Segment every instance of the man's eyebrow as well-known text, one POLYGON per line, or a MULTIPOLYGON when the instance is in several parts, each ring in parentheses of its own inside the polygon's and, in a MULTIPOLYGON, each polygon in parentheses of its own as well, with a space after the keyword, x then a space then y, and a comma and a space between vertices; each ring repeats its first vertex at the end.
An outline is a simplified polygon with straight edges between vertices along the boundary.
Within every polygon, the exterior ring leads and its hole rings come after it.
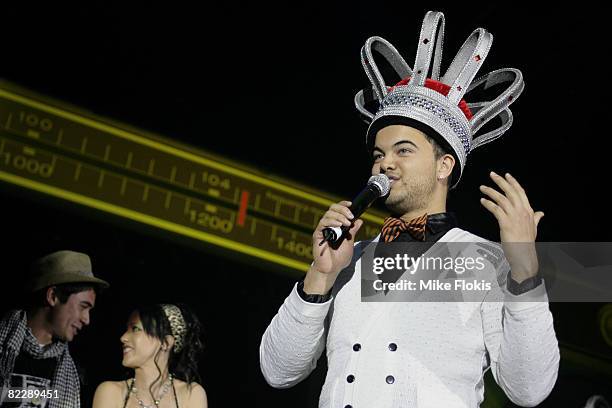
MULTIPOLYGON (((410 144, 416 148, 417 149, 419 148, 415 143, 409 140, 401 140, 395 143, 394 143, 393 147, 397 147, 399 145, 406 143, 410 144)), ((383 153, 383 151, 380 147, 376 146, 373 149, 373 151, 377 151, 383 153)))
POLYGON ((399 145, 406 143, 410 144, 416 148, 417 149, 419 148, 415 143, 409 140, 401 140, 397 142, 392 146, 397 147, 399 145))
POLYGON ((81 304, 86 306, 93 309, 94 305, 88 301, 81 301, 81 304))

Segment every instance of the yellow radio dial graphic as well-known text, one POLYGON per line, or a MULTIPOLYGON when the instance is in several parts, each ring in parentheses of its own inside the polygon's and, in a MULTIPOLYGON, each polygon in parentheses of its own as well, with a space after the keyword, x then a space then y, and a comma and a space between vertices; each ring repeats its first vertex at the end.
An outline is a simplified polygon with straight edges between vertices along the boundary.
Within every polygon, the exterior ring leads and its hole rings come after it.
MULTIPOLYGON (((0 81, 0 181, 12 184, 215 245, 298 270, 306 271, 312 260, 311 235, 318 221, 330 204, 338 199, 297 185, 292 182, 274 178, 192 147, 80 111, 0 81)), ((365 223, 360 232, 360 238, 375 236, 383 220, 382 215, 370 212, 361 216, 365 223)))

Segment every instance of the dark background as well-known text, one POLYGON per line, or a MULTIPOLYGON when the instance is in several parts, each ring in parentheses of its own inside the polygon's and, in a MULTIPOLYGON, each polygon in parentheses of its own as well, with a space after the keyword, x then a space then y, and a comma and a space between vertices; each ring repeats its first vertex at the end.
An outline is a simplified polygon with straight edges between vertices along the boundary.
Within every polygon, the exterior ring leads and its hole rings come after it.
MULTIPOLYGON (((565 8, 543 9, 483 3, 448 7, 437 4, 356 1, 344 4, 320 1, 279 5, 220 2, 196 9, 182 4, 135 2, 62 6, 24 2, 2 6, 0 77, 30 89, 108 117, 148 130, 340 197, 351 198, 369 176, 369 159, 363 144, 365 128, 353 107, 353 93, 369 84, 359 62, 359 49, 370 35, 379 35, 392 42, 412 65, 422 16, 430 8, 446 12, 445 68, 472 29, 483 26, 495 35, 495 42, 481 73, 508 66, 522 69, 527 89, 512 109, 516 119, 512 129, 498 141, 474 152, 470 157, 460 186, 450 195, 449 209, 457 213, 462 227, 489 239, 498 240, 498 225, 492 216, 479 204, 479 184, 488 183, 488 171, 511 172, 524 185, 534 209, 546 212, 537 233, 540 241, 608 241, 607 199, 609 150, 607 65, 603 63, 608 48, 607 15, 582 3, 565 8), (336 165, 325 164, 332 157, 336 165)), ((113 283, 111 289, 99 299, 91 326, 70 345, 89 376, 84 391, 90 398, 98 382, 122 377, 119 341, 131 305, 153 301, 184 301, 196 309, 205 329, 206 350, 200 368, 211 406, 316 406, 325 370, 318 369, 308 380, 288 391, 268 388, 259 371, 258 346, 262 333, 297 278, 295 273, 258 261, 221 256, 216 249, 2 184, 0 188, 3 276, 0 291, 0 311, 7 310, 17 297, 17 287, 28 263, 54 250, 73 249, 91 254, 95 273, 113 283)), ((612 363, 612 348, 605 344, 599 332, 597 314, 602 305, 592 304, 551 304, 561 345, 608 366, 612 363)), ((575 362, 563 361, 558 385, 543 406, 581 407, 590 395, 603 392, 611 400, 612 374, 581 357, 575 362)))

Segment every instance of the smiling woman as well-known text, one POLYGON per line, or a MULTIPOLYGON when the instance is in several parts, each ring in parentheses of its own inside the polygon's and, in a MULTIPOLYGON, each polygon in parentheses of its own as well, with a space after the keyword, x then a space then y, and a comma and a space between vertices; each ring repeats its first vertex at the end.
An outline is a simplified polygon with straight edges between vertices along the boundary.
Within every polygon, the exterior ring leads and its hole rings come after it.
POLYGON ((134 377, 125 381, 108 381, 99 385, 94 398, 93 407, 207 407, 206 393, 200 383, 197 362, 203 347, 200 338, 201 325, 196 315, 185 305, 158 304, 134 310, 129 316, 125 333, 120 338, 123 350, 122 365, 134 370, 134 377))

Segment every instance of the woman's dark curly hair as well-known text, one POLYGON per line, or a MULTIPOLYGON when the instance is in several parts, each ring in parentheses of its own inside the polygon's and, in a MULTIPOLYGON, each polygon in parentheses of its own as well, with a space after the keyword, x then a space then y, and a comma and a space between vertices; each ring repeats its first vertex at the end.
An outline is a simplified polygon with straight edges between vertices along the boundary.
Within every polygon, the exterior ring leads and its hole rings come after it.
MULTIPOLYGON (((170 354, 168 364, 169 372, 176 378, 184 381, 188 384, 194 382, 201 383, 201 378, 198 369, 198 362, 203 348, 203 344, 201 340, 201 325, 196 315, 189 307, 184 304, 175 304, 180 310, 186 325, 186 331, 183 340, 183 346, 179 352, 175 352, 173 348, 170 354)), ((137 308, 131 313, 138 313, 145 332, 150 336, 158 339, 164 344, 166 335, 172 335, 170 323, 162 307, 162 304, 155 304, 137 308)), ((159 377, 153 383, 150 388, 160 379, 162 374, 157 362, 157 354, 155 357, 155 363, 159 371, 159 377)))

